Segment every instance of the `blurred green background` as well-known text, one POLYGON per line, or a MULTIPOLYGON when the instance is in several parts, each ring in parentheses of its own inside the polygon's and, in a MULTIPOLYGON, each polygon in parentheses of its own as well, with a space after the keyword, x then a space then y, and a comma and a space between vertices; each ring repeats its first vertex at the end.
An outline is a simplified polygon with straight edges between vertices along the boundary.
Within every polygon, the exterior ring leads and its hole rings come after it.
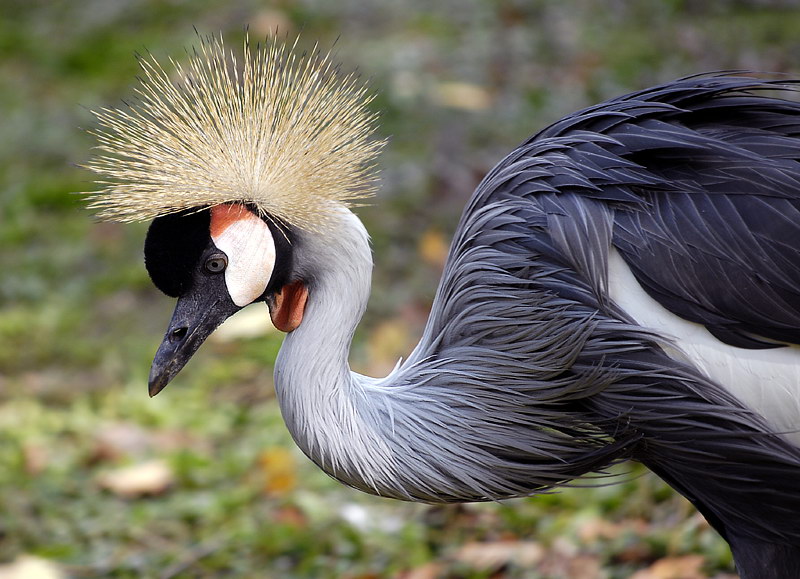
POLYGON ((152 289, 140 259, 145 225, 97 224, 74 192, 92 190, 92 175, 78 167, 92 155, 92 108, 121 105, 131 95, 138 69, 135 52, 181 59, 200 33, 224 33, 228 46, 239 49, 247 25, 254 40, 272 33, 302 35, 301 45, 331 47, 346 71, 358 69, 374 90, 388 147, 381 158, 382 189, 372 205, 358 211, 373 236, 377 265, 371 307, 358 334, 352 361, 357 371, 384 373, 412 347, 425 322, 450 235, 464 203, 481 176, 509 150, 539 128, 576 109, 619 94, 684 75, 723 68, 792 72, 800 71, 800 6, 791 0, 665 1, 403 0, 275 1, 95 0, 71 2, 1 0, 0 5, 0 437, 0 577, 318 577, 431 579, 441 577, 701 578, 734 576, 728 548, 682 498, 636 467, 627 467, 623 484, 564 492, 500 504, 439 507, 406 504, 365 496, 329 480, 294 449, 273 400, 271 366, 282 336, 269 332, 265 307, 254 307, 203 348, 175 382, 154 400, 145 394, 149 363, 171 314, 172 302, 152 289))

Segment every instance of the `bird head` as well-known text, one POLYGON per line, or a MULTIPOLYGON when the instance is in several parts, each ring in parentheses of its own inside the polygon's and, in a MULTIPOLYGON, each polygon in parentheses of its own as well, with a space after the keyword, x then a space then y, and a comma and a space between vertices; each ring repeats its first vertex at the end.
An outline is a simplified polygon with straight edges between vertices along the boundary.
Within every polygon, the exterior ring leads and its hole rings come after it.
POLYGON ((99 154, 85 166, 99 175, 102 189, 88 194, 101 219, 125 222, 152 220, 145 242, 145 264, 152 281, 165 294, 178 299, 171 322, 154 359, 150 377, 150 395, 158 393, 177 374, 205 340, 226 319, 250 303, 267 302, 275 327, 289 333, 301 324, 308 291, 305 281, 294 276, 294 232, 321 233, 336 225, 330 217, 340 208, 354 205, 374 192, 374 161, 384 142, 371 138, 376 118, 367 108, 372 98, 355 75, 342 76, 327 56, 316 50, 296 56, 296 45, 285 45, 272 38, 252 49, 246 39, 242 64, 225 48, 221 37, 202 38, 185 68, 173 61, 174 74, 169 74, 153 56, 139 58, 143 74, 133 102, 124 109, 95 110, 99 154))
POLYGON ((262 301, 267 303, 275 327, 284 332, 294 331, 302 321, 307 294, 305 281, 292 278, 293 249, 289 231, 259 216, 257 212, 243 204, 222 204, 195 213, 169 215, 156 218, 150 226, 145 242, 145 265, 154 284, 166 295, 177 298, 177 305, 164 338, 154 358, 149 381, 150 395, 156 395, 179 372, 208 336, 227 318, 248 305, 262 301))

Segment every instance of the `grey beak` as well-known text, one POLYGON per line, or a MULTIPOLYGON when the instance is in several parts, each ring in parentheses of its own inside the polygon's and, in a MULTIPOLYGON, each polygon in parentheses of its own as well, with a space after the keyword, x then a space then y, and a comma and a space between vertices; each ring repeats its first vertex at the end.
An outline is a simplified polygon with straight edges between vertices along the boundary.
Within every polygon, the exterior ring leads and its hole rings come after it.
POLYGON ((149 396, 154 396, 166 387, 185 365, 213 331, 231 315, 240 309, 228 299, 213 295, 207 297, 194 295, 191 293, 178 299, 172 318, 163 340, 154 357, 149 377, 149 396))

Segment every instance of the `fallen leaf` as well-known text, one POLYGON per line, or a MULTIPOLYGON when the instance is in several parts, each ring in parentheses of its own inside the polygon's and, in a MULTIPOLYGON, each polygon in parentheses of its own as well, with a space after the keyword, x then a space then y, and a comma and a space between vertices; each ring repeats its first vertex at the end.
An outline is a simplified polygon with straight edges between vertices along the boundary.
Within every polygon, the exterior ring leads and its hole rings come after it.
POLYGON ((398 579, 435 579, 444 576, 444 567, 441 563, 435 562, 430 562, 428 563, 416 568, 399 574, 398 579))
POLYGON ((0 565, 0 579, 65 579, 66 575, 62 572, 56 564, 45 559, 28 555, 22 555, 10 564, 0 565))
POLYGON ((259 457, 259 465, 265 478, 263 489, 265 494, 273 496, 283 496, 287 494, 295 488, 297 483, 296 470, 296 465, 293 454, 287 448, 276 446, 267 449, 262 452, 259 457))
POLYGON ((448 242, 440 231, 432 229, 425 232, 421 237, 418 243, 418 252, 423 260, 430 265, 442 269, 446 261, 449 248, 448 242))
POLYGON ((593 542, 602 539, 617 539, 625 533, 631 533, 639 535, 646 533, 647 525, 645 521, 638 519, 632 519, 621 522, 615 522, 609 521, 600 517, 596 517, 588 519, 580 524, 578 531, 578 535, 582 542, 593 542))
POLYGON ((584 579, 600 579, 607 576, 603 570, 599 557, 592 555, 579 555, 571 558, 566 561, 566 573, 562 576, 584 579))
POLYGON ((140 426, 132 423, 119 422, 106 424, 98 429, 94 436, 94 447, 92 455, 92 462, 97 462, 113 460, 117 460, 121 458, 136 457, 140 456, 150 448, 152 443, 152 434, 140 426))
POLYGON ((704 558, 699 555, 687 555, 676 557, 668 557, 660 559, 654 563, 648 568, 634 574, 630 579, 706 579, 707 575, 701 571, 704 563, 704 558))
POLYGON ((486 570, 493 570, 512 564, 522 567, 532 567, 541 561, 545 555, 545 550, 540 543, 530 541, 500 541, 485 543, 469 543, 465 545, 456 552, 454 559, 475 569, 486 570))
POLYGON ((601 579, 607 576, 604 572, 598 556, 592 555, 582 555, 564 556, 557 553, 550 553, 536 569, 546 577, 562 577, 586 579, 601 579))
POLYGON ((174 482, 174 474, 166 462, 157 459, 121 468, 104 473, 98 478, 98 482, 101 487, 121 497, 128 498, 134 498, 149 495, 156 495, 165 492, 174 482))
POLYGON ((50 454, 47 447, 43 445, 35 443, 26 443, 22 449, 24 464, 24 468, 26 473, 31 476, 35 476, 40 474, 46 469, 50 462, 50 454))

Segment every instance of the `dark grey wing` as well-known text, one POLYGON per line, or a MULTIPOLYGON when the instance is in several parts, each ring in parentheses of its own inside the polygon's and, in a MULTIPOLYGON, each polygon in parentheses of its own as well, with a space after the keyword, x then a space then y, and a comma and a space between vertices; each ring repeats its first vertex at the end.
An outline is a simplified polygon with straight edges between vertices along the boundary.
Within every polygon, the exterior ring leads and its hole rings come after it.
POLYGON ((777 343, 800 343, 800 124, 800 104, 765 97, 751 92, 768 87, 733 87, 724 92, 710 91, 708 98, 692 97, 689 102, 674 103, 683 110, 669 119, 647 119, 613 134, 625 150, 624 156, 654 174, 662 186, 639 190, 647 209, 616 212, 614 242, 646 291, 667 309, 684 318, 705 325, 718 339, 731 345, 748 348, 773 347, 777 343), (742 88, 750 90, 751 94, 742 94, 742 88))
POLYGON ((757 95, 772 86, 756 80, 722 76, 685 80, 607 102, 563 119, 515 149, 484 178, 467 205, 456 232, 423 338, 394 376, 393 400, 408 393, 419 406, 430 391, 448 404, 426 404, 425 421, 437 420, 437 434, 449 429, 470 451, 450 454, 472 461, 458 472, 472 472, 479 485, 452 495, 457 500, 513 496, 559 484, 578 474, 601 469, 620 457, 640 460, 690 498, 722 533, 742 529, 763 541, 795 545, 800 538, 796 517, 786 516, 800 510, 796 485, 800 450, 770 432, 763 420, 717 383, 665 353, 653 333, 633 323, 607 295, 607 253, 614 243, 645 287, 671 310, 731 334, 728 341, 794 337, 798 329, 796 213, 799 105, 757 95))
POLYGON ((616 99, 566 117, 531 138, 487 177, 481 202, 489 195, 552 197, 553 215, 569 195, 600 201, 614 212, 613 242, 645 290, 664 307, 683 318, 705 325, 718 339, 735 346, 751 348, 775 347, 775 342, 800 344, 800 104, 780 97, 797 96, 797 84, 724 75, 689 78, 616 99), (514 167, 526 167, 510 180, 502 179, 514 167))
POLYGON ((721 341, 743 348, 767 348, 779 343, 800 343, 800 208, 797 201, 760 195, 700 195, 676 192, 651 194, 649 212, 617 213, 614 242, 644 289, 664 307, 683 318, 703 324, 721 341))

